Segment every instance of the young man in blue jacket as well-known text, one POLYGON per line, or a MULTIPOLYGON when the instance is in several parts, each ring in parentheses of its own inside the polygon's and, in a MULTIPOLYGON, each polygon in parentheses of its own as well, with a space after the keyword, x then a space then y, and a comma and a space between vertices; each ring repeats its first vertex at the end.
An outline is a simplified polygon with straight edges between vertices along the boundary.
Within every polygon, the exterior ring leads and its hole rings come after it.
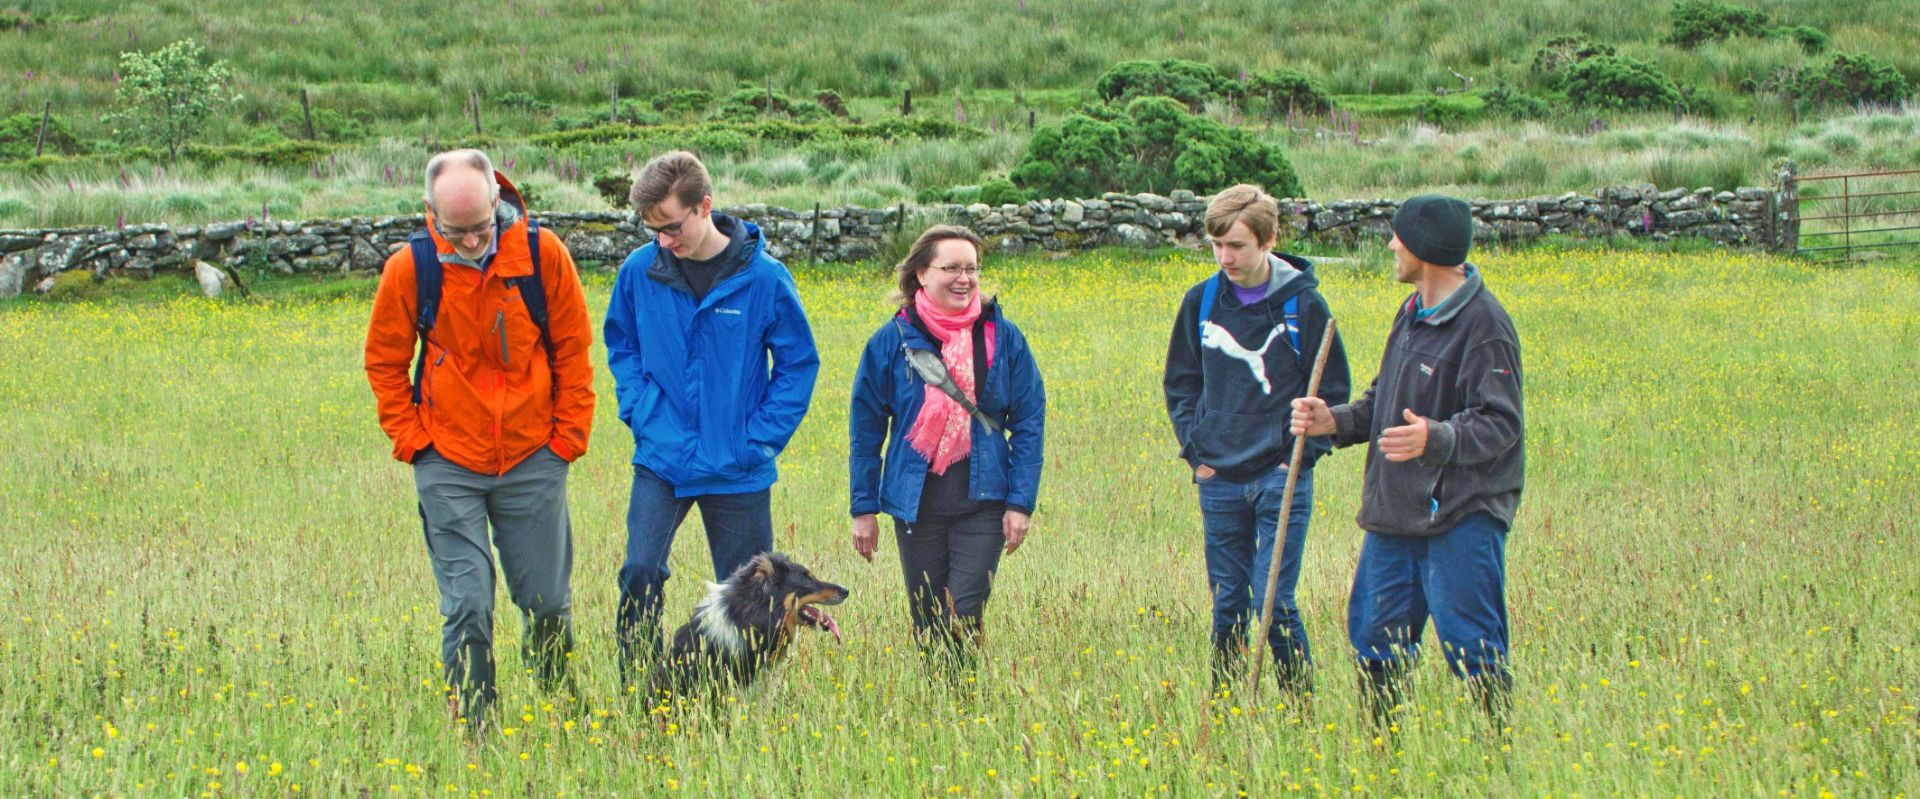
POLYGON ((759 226, 713 210, 710 179, 702 162, 684 150, 654 158, 638 173, 629 198, 657 239, 630 254, 619 272, 603 327, 610 369, 615 378, 620 418, 635 434, 634 474, 627 518, 628 541, 619 579, 621 594, 616 626, 623 683, 632 684, 634 659, 657 657, 661 643, 659 623, 670 550, 677 528, 694 505, 700 506, 715 575, 722 580, 744 562, 772 547, 770 488, 777 478, 774 460, 792 437, 808 408, 820 361, 791 273, 767 252, 759 226))
MULTIPOLYGON (((1280 224, 1277 202, 1257 186, 1241 184, 1222 191, 1210 201, 1205 222, 1218 270, 1187 291, 1179 307, 1166 358, 1163 386, 1169 418, 1195 480, 1202 514, 1206 565, 1213 602, 1213 675, 1216 688, 1236 674, 1244 658, 1251 623, 1261 607, 1272 558, 1280 557, 1269 640, 1275 663, 1275 674, 1284 689, 1303 695, 1311 690, 1310 648, 1294 596, 1312 508, 1312 466, 1332 445, 1326 438, 1308 441, 1287 519, 1280 518, 1295 437, 1289 432, 1290 400, 1305 393, 1331 313, 1307 259, 1274 251, 1280 224)), ((1343 346, 1337 332, 1326 360, 1320 395, 1344 403, 1350 381, 1343 346)))

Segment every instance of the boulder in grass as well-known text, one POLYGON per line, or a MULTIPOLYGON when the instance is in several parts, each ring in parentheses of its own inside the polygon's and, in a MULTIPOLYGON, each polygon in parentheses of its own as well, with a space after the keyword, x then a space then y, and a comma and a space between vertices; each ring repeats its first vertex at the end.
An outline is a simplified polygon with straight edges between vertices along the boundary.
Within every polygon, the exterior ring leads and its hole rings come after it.
POLYGON ((204 296, 212 298, 220 296, 226 285, 230 283, 230 278, 218 268, 204 261, 196 261, 193 268, 195 277, 199 283, 204 296))

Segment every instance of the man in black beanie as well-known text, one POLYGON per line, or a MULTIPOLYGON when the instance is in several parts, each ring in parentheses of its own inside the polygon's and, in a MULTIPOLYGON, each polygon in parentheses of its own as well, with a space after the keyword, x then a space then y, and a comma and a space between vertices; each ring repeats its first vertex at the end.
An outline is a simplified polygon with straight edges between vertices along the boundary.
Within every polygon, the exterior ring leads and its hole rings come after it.
POLYGON ((1392 219, 1396 279, 1416 287, 1395 317, 1375 383, 1357 401, 1331 407, 1316 397, 1294 399, 1291 429, 1295 435, 1332 435, 1335 447, 1368 443, 1358 524, 1367 532, 1349 598, 1348 631, 1359 661, 1364 691, 1375 719, 1387 727, 1404 694, 1401 679, 1414 661, 1426 622, 1431 618, 1449 669, 1466 680, 1493 719, 1496 732, 1504 732, 1509 704, 1508 629, 1504 588, 1504 543, 1523 490, 1524 456, 1520 347, 1510 318, 1467 258, 1475 224, 1468 204, 1449 197, 1425 194, 1406 201, 1392 219))

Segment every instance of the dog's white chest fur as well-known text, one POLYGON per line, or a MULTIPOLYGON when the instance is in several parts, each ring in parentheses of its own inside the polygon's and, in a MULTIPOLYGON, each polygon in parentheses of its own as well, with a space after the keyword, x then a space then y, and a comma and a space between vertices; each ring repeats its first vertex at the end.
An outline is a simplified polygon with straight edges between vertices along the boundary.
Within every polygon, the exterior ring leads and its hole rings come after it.
POLYGON ((694 617, 703 637, 711 644, 737 656, 747 654, 748 644, 739 628, 728 615, 724 594, 727 586, 717 583, 707 582, 708 595, 695 606, 694 617))
POLYGON ((1265 341, 1258 350, 1249 350, 1242 345, 1223 327, 1207 319, 1201 326, 1201 342, 1203 347, 1215 349, 1228 356, 1241 361, 1247 365, 1256 381, 1261 385, 1264 394, 1271 394, 1271 386, 1266 374, 1264 356, 1277 337, 1295 328, 1291 323, 1283 322, 1275 325, 1269 333, 1265 341))

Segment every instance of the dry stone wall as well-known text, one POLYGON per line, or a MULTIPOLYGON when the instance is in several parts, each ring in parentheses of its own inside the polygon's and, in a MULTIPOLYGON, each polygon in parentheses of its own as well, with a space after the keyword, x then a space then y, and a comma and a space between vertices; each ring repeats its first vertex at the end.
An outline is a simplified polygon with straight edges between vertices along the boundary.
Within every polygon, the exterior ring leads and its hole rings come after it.
MULTIPOLYGON (((54 275, 84 269, 97 276, 195 272, 196 263, 269 269, 287 274, 378 269, 424 222, 421 215, 301 221, 253 221, 177 227, 151 225, 0 231, 0 297, 49 285, 54 275)), ((942 205, 869 209, 849 207, 802 211, 755 204, 722 209, 762 226, 771 254, 793 265, 813 260, 843 262, 871 259, 884 250, 890 237, 914 235, 921 226, 942 220, 968 225, 1000 251, 1084 249, 1103 246, 1202 247, 1205 198, 1179 189, 1169 195, 1109 193, 1098 198, 1032 201, 1019 205, 942 205)), ((1700 238, 1732 246, 1778 249, 1791 247, 1792 198, 1767 188, 1661 188, 1641 184, 1550 197, 1473 201, 1477 240, 1517 242, 1554 234, 1575 237, 1700 238)), ((1387 239, 1396 200, 1282 201, 1283 216, 1295 239, 1334 244, 1387 239)), ((536 212, 536 216, 564 239, 577 262, 613 267, 652 237, 630 212, 536 212)))

